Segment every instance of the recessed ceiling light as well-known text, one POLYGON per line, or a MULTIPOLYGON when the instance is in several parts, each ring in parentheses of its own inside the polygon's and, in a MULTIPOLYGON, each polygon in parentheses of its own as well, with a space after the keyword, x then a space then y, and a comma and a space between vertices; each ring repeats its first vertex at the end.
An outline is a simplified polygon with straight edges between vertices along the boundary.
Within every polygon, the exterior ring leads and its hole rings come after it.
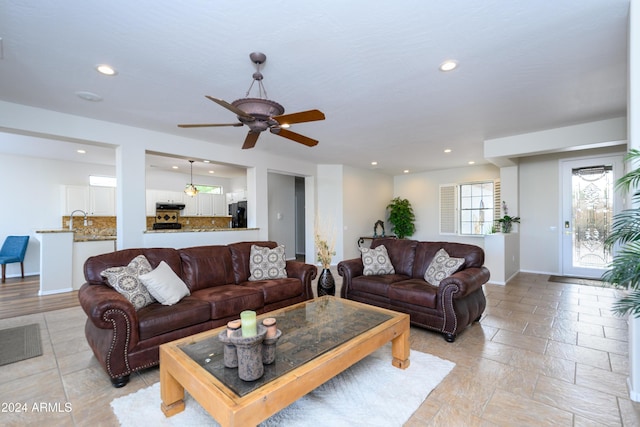
POLYGON ((98 72, 104 75, 111 76, 117 75, 118 74, 116 70, 112 67, 108 65, 104 64, 100 64, 95 67, 98 72))
POLYGON ((172 169, 178 169, 178 166, 172 166, 172 169))
POLYGON ((469 161, 468 164, 471 165, 475 164, 475 161, 469 161))
POLYGON ((453 151, 450 149, 446 149, 445 148, 444 153, 450 153, 453 151))
POLYGON ((374 166, 378 165, 378 162, 377 161, 373 161, 372 160, 371 165, 374 166))
POLYGON ((286 124, 281 124, 280 127, 281 128, 285 129, 290 128, 290 124, 288 124, 284 123, 286 124))
POLYGON ((407 173, 409 173, 409 170, 404 170, 403 172, 406 174, 407 173))
POLYGON ((79 150, 78 148, 77 153, 82 154, 86 154, 86 150, 80 149, 79 150))
POLYGON ((446 72, 454 70, 458 65, 457 61, 453 60, 447 60, 442 63, 439 67, 440 71, 446 72))
POLYGON ((208 160, 203 160, 204 163, 210 163, 210 161, 208 160))
POLYGON ((85 91, 78 91, 74 93, 77 94, 75 95, 84 100, 95 102, 103 101, 102 100, 103 98, 99 95, 91 92, 85 91))
POLYGON ((209 174, 213 174, 216 173, 212 170, 208 171, 209 174))

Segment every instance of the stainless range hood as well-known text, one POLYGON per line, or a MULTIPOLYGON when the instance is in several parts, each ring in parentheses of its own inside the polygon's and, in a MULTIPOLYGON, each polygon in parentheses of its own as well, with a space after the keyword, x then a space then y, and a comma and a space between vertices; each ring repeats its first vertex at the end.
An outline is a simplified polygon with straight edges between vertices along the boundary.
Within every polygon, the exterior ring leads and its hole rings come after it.
POLYGON ((157 202, 156 205, 156 210, 182 210, 185 208, 185 204, 181 203, 161 202, 157 202))

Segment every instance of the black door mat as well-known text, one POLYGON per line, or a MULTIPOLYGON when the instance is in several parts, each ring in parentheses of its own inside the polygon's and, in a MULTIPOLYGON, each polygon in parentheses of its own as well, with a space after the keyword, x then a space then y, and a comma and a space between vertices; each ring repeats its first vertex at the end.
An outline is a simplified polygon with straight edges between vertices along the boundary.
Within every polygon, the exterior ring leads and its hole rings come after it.
POLYGON ((565 283, 570 284, 587 285, 591 286, 604 287, 612 287, 609 284, 598 279, 590 278, 577 277, 563 276, 557 276, 551 275, 548 279, 549 282, 565 283))
POLYGON ((29 325, 16 327, 0 330, 0 366, 35 357, 42 355, 42 349, 40 333, 40 329, 38 324, 31 324, 29 325))

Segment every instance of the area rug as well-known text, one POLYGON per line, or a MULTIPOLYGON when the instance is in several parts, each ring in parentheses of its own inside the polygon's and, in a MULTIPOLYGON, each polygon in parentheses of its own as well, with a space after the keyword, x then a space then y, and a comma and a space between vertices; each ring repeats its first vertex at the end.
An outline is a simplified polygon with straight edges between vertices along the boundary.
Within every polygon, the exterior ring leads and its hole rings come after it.
POLYGON ((551 275, 547 280, 551 282, 573 284, 584 285, 602 287, 612 287, 609 284, 600 280, 591 278, 574 277, 568 276, 557 276, 551 275))
MULTIPOLYGON (((386 427, 403 425, 418 408, 430 393, 454 367, 454 363, 431 355, 411 350, 409 369, 403 370, 393 367, 391 363, 391 348, 387 345, 263 422, 260 426, 278 427, 285 426, 348 426, 361 425, 386 427)), ((110 405, 122 426, 219 426, 217 422, 188 394, 185 399, 185 410, 167 419, 161 411, 160 386, 156 384, 128 395, 114 399, 110 405)))
POLYGON ((29 325, 16 327, 0 330, 0 366, 35 357, 42 355, 42 347, 40 333, 40 329, 38 324, 31 324, 29 325))

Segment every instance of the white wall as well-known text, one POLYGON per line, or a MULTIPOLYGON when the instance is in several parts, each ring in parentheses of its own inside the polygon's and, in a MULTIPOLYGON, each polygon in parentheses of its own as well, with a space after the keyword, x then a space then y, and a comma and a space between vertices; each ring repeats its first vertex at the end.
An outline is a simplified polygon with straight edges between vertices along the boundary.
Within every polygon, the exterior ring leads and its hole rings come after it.
POLYGON ((295 177, 276 173, 268 173, 268 212, 269 232, 268 239, 275 241, 279 244, 285 246, 285 254, 287 259, 295 259, 295 177))
MULTIPOLYGON (((360 257, 357 242, 360 237, 373 235, 374 224, 378 220, 386 221, 386 207, 393 197, 393 178, 374 171, 345 166, 343 170, 343 229, 344 259, 348 259, 360 257)), ((385 230, 387 234, 392 234, 389 225, 385 223, 385 230)))
MULTIPOLYGON (((178 173, 147 168, 146 173, 146 189, 155 189, 171 191, 182 191, 190 180, 190 173, 178 173)), ((201 176, 197 175, 193 177, 193 182, 196 186, 201 185, 219 185, 223 187, 223 193, 231 192, 231 179, 212 176, 201 176)), ((246 178, 244 178, 245 184, 246 187, 246 178)))
POLYGON ((482 236, 478 237, 445 235, 439 235, 439 185, 444 184, 458 184, 496 179, 500 177, 500 170, 494 165, 479 165, 461 168, 396 176, 394 180, 394 196, 408 199, 412 206, 416 217, 416 233, 409 238, 424 241, 447 241, 474 244, 482 248, 484 244, 482 236))

